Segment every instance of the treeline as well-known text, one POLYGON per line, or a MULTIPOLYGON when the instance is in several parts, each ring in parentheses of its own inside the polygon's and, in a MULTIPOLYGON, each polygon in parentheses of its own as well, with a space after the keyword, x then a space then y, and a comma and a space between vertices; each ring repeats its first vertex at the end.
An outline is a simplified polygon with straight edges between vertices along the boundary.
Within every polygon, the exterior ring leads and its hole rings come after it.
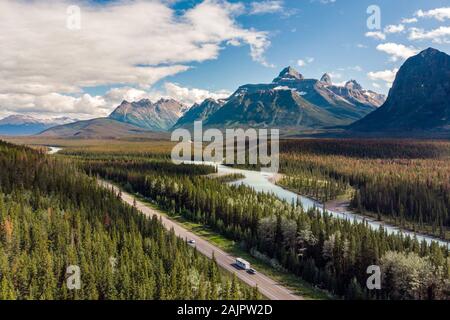
POLYGON ((187 219, 207 225, 223 235, 241 243, 242 247, 259 257, 263 255, 270 259, 282 269, 286 269, 308 281, 337 295, 350 299, 449 299, 449 259, 447 249, 439 247, 436 243, 429 245, 411 238, 387 233, 382 230, 373 230, 366 225, 333 218, 314 211, 304 212, 300 205, 296 206, 283 202, 271 195, 256 193, 252 189, 242 186, 230 186, 208 177, 182 174, 176 175, 166 175, 159 172, 145 172, 123 170, 120 159, 115 164, 86 161, 84 165, 86 171, 129 187, 131 191, 143 195, 173 215, 181 215, 187 219), (383 271, 382 290, 368 290, 365 284, 368 276, 367 268, 372 265, 379 265, 383 271), (403 270, 409 270, 411 274, 405 275, 403 270))
MULTIPOLYGON (((306 143, 310 149, 317 144, 318 151, 310 152, 303 149, 305 142, 297 140, 288 142, 289 148, 284 147, 280 157, 280 170, 294 180, 286 186, 294 186, 308 177, 319 182, 312 184, 301 184, 297 189, 302 193, 309 195, 315 192, 323 193, 319 181, 330 181, 339 188, 331 196, 336 195, 345 191, 345 186, 349 185, 359 191, 354 193, 351 203, 352 207, 361 212, 369 212, 375 214, 381 219, 388 218, 390 222, 396 222, 401 225, 408 223, 417 231, 427 232, 438 236, 445 237, 450 225, 450 156, 444 156, 450 148, 450 144, 446 142, 431 142, 429 147, 423 142, 403 142, 394 152, 390 149, 397 147, 397 142, 376 142, 368 141, 368 146, 361 148, 361 158, 356 157, 357 151, 344 155, 331 155, 321 154, 322 146, 318 147, 322 141, 317 141, 306 143), (394 153, 397 158, 363 158, 368 148, 368 154, 379 155, 394 153), (425 158, 428 153, 438 154, 437 158, 425 158), (418 151, 420 146, 424 149, 423 154, 418 151), (298 148, 294 149, 295 143, 299 144, 298 148), (420 158, 408 158, 414 155, 420 158), (440 150, 433 153, 435 149, 440 150)), ((338 153, 344 153, 350 148, 349 141, 341 142, 333 141, 336 149, 343 147, 338 153)), ((360 141, 354 147, 358 147, 366 141, 360 141)), ((323 142, 327 145, 332 142, 323 142)))
POLYGON ((352 191, 348 183, 345 183, 343 179, 335 180, 329 179, 329 178, 313 176, 305 173, 299 173, 295 174, 290 174, 289 176, 285 176, 276 183, 288 189, 321 202, 326 202, 337 198, 340 196, 352 191))
POLYGON ((446 157, 450 156, 450 152, 449 143, 445 141, 434 141, 428 140, 424 141, 418 140, 373 139, 285 139, 280 142, 280 151, 283 153, 307 153, 319 155, 333 155, 360 158, 383 159, 422 159, 446 157))
POLYGON ((214 260, 210 260, 201 255, 173 233, 165 230, 157 218, 149 219, 140 214, 136 209, 124 204, 116 193, 99 187, 95 181, 74 167, 72 162, 56 159, 26 148, 14 146, 0 142, 0 241, 0 299, 251 299, 258 298, 257 289, 247 287, 231 276, 221 271, 214 260), (67 281, 73 281, 77 267, 81 281, 79 290, 67 285, 67 281))

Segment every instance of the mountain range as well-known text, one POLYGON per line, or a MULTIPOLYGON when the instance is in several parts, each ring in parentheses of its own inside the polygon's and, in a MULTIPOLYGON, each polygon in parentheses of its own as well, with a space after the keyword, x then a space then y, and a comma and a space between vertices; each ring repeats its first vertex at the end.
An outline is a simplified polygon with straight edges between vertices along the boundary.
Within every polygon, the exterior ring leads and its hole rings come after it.
POLYGON ((74 137, 102 137, 144 135, 150 132, 166 132, 179 127, 190 128, 195 120, 202 120, 205 127, 273 127, 290 132, 307 132, 317 130, 329 131, 340 130, 349 135, 377 132, 387 136, 401 132, 407 134, 416 131, 449 131, 450 72, 450 59, 448 55, 435 49, 430 48, 408 59, 400 69, 387 98, 383 95, 363 88, 356 80, 347 81, 343 86, 333 84, 331 76, 325 73, 320 79, 307 79, 292 67, 285 67, 272 82, 264 84, 249 84, 241 86, 229 98, 221 100, 207 99, 189 108, 173 99, 162 99, 154 103, 147 99, 134 102, 123 101, 108 117, 61 125, 44 131, 40 135, 49 136, 74 137))
POLYGON ((135 137, 144 138, 148 138, 165 139, 169 138, 168 133, 151 131, 147 129, 141 128, 135 125, 119 121, 109 118, 97 118, 93 119, 80 121, 64 125, 57 126, 43 131, 38 136, 42 137, 57 138, 67 138, 90 139, 104 139, 127 138, 135 137))
POLYGON ((13 135, 17 136, 24 135, 31 135, 36 134, 42 131, 55 126, 62 125, 77 121, 78 120, 67 117, 61 117, 49 119, 42 119, 38 118, 28 115, 10 115, 0 120, 0 135, 13 135))
POLYGON ((168 131, 174 126, 177 121, 189 108, 185 105, 173 99, 159 99, 156 103, 152 103, 149 99, 143 99, 136 102, 123 101, 110 115, 109 118, 122 122, 134 125, 141 128, 153 131, 168 131))
POLYGON ((176 122, 188 108, 184 105, 177 101, 172 99, 161 99, 154 103, 148 99, 144 99, 134 102, 123 101, 107 118, 99 118, 53 127, 42 132, 38 135, 43 136, 69 138, 95 138, 140 137, 155 137, 159 138, 167 136, 166 132, 173 127, 176 122))
POLYGON ((216 112, 211 113, 204 121, 204 126, 239 126, 291 128, 295 130, 305 130, 348 125, 373 111, 384 102, 384 96, 371 91, 365 90, 354 80, 348 81, 343 88, 332 84, 330 75, 325 74, 321 80, 311 79, 305 79, 298 71, 291 67, 286 67, 270 84, 250 84, 239 87, 216 112))

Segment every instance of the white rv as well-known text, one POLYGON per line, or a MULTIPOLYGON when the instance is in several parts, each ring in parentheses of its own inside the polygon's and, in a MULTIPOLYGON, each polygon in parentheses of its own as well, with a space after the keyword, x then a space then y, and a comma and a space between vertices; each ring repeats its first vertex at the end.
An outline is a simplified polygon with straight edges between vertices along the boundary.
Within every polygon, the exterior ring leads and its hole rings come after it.
POLYGON ((238 267, 243 269, 246 270, 250 269, 250 263, 243 259, 239 258, 237 258, 235 263, 238 267))

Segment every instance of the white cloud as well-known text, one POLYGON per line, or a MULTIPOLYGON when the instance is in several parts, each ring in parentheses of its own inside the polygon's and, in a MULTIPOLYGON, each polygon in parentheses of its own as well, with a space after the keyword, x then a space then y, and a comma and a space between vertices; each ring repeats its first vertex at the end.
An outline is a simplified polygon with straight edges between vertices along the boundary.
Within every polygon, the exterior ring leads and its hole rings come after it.
POLYGON ((363 70, 362 67, 361 67, 357 65, 356 66, 350 67, 347 69, 355 71, 360 72, 363 70))
POLYGON ((88 94, 84 94, 79 97, 75 97, 57 93, 52 93, 43 95, 23 94, 0 94, 1 115, 5 115, 18 112, 23 113, 57 115, 63 114, 82 119, 96 117, 108 116, 123 100, 131 101, 138 101, 142 99, 148 99, 156 101, 162 98, 171 98, 190 106, 195 103, 201 102, 207 98, 220 99, 226 98, 232 94, 225 90, 220 90, 216 92, 195 88, 188 88, 172 83, 168 82, 164 84, 163 90, 153 90, 147 91, 130 87, 123 87, 113 88, 108 91, 102 96, 92 96, 88 94))
MULTIPOLYGON (((397 75, 398 69, 396 68, 392 70, 388 70, 373 72, 369 72, 367 75, 370 80, 375 81, 381 80, 391 85, 395 79, 396 73, 397 75)), ((375 84, 374 85, 376 88, 375 84)))
POLYGON ((339 82, 333 82, 333 85, 340 87, 345 87, 345 85, 346 85, 348 81, 346 80, 339 82))
POLYGON ((441 7, 443 8, 438 8, 426 11, 420 10, 418 10, 414 15, 420 18, 433 18, 440 21, 444 21, 446 19, 450 19, 450 7, 441 7))
POLYGON ((256 1, 251 3, 250 6, 250 14, 255 14, 253 15, 281 12, 284 10, 283 5, 283 1, 266 0, 264 1, 256 1))
POLYGON ((47 110, 48 100, 61 106, 54 109, 72 111, 79 106, 81 113, 87 110, 79 105, 85 103, 91 107, 94 102, 72 97, 70 95, 80 96, 84 87, 120 84, 148 89, 156 82, 166 77, 187 70, 190 63, 216 59, 227 43, 231 45, 245 44, 249 46, 252 59, 267 66, 264 54, 269 45, 268 33, 241 27, 236 21, 236 15, 241 13, 242 5, 229 3, 223 0, 207 0, 181 13, 177 13, 163 1, 119 1, 95 6, 84 0, 72 1, 25 1, 1 0, 0 5, 0 28, 1 32, 0 69, 1 75, 0 80, 1 108, 8 104, 5 100, 5 95, 15 98, 17 110, 34 107, 47 110), (68 16, 67 7, 77 3, 81 9, 81 30, 69 30, 66 26, 68 16))
POLYGON ((375 88, 379 89, 381 86, 377 83, 372 83, 372 86, 375 88))
POLYGON ((212 92, 207 90, 195 88, 189 88, 183 87, 174 83, 168 82, 164 86, 166 92, 161 95, 164 97, 172 98, 181 102, 189 106, 195 103, 199 103, 203 101, 208 98, 219 99, 223 99, 229 97, 231 94, 231 92, 224 90, 220 90, 216 92, 212 92))
POLYGON ((407 24, 415 23, 419 20, 416 18, 403 18, 401 21, 402 23, 407 24))
POLYGON ((386 35, 383 33, 379 31, 369 31, 371 32, 366 32, 365 35, 367 37, 373 38, 379 40, 384 40, 386 39, 386 35))
POLYGON ((342 78, 342 74, 338 73, 334 73, 333 72, 329 73, 329 74, 332 80, 333 79, 340 79, 342 78))
POLYGON ((107 114, 108 109, 104 97, 98 96, 92 96, 88 94, 84 94, 79 97, 74 97, 57 93, 51 93, 43 95, 35 95, 23 93, 16 94, 7 93, 9 94, 0 94, 0 103, 3 111, 11 112, 32 113, 36 113, 54 115, 62 114, 76 116, 82 118, 88 116, 102 116, 107 114))
POLYGON ((367 48, 369 47, 363 44, 357 44, 357 46, 356 44, 357 48, 367 48))
POLYGON ((306 65, 311 63, 314 62, 315 59, 312 57, 307 57, 304 59, 300 59, 297 61, 297 65, 301 67, 306 66, 306 65))
POLYGON ((387 33, 397 33, 401 32, 405 30, 405 26, 401 24, 397 24, 399 25, 389 25, 384 28, 384 32, 387 33))
POLYGON ((404 45, 400 44, 392 43, 383 43, 385 44, 380 44, 375 48, 378 50, 386 53, 390 55, 391 57, 391 61, 396 61, 400 59, 406 59, 416 54, 417 54, 418 50, 412 47, 408 47, 404 45))
POLYGON ((445 43, 450 43, 450 27, 446 27, 442 26, 438 28, 433 30, 427 31, 417 28, 412 28, 410 29, 410 33, 408 37, 411 40, 431 40, 432 42, 440 44, 445 43))

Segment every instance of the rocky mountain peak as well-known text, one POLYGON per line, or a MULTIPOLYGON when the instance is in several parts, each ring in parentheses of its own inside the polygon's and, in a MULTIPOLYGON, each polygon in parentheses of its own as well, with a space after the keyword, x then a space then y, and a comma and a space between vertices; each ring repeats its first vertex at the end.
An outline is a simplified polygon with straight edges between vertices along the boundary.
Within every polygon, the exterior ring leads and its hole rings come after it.
POLYGON ((416 130, 447 130, 450 126, 450 56, 443 52, 432 48, 429 48, 407 59, 398 71, 394 82, 387 99, 383 106, 363 119, 353 124, 352 129, 359 131, 402 131, 406 132, 416 130))
POLYGON ((351 89, 354 90, 361 90, 363 89, 361 85, 355 80, 352 79, 352 80, 347 81, 345 84, 345 88, 351 89))
POLYGON ((299 72, 290 66, 288 66, 281 71, 278 77, 273 80, 273 82, 287 81, 298 80, 302 80, 305 78, 299 72))
POLYGON ((425 57, 431 57, 437 54, 442 53, 438 50, 430 47, 426 49, 419 53, 420 56, 425 57))
POLYGON ((327 73, 326 73, 321 77, 320 81, 326 84, 331 85, 332 83, 331 76, 327 73))

